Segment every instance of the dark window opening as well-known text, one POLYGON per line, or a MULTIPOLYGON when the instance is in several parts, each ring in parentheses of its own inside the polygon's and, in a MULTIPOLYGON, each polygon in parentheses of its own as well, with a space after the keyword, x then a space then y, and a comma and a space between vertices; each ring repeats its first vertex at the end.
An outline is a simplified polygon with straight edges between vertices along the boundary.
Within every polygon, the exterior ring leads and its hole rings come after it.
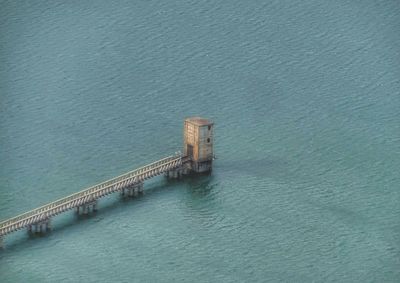
POLYGON ((209 132, 211 130, 211 126, 209 124, 208 128, 209 132))
POLYGON ((207 138, 207 142, 210 143, 210 138, 207 138))
POLYGON ((189 157, 193 157, 193 146, 191 145, 187 145, 187 154, 189 157))

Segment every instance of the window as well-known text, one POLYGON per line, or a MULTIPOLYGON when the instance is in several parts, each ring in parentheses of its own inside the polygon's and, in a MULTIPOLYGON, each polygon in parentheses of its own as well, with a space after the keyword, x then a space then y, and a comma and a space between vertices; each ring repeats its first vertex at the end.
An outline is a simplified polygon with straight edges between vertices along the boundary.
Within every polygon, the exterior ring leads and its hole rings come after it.
POLYGON ((210 132, 211 128, 211 125, 208 125, 208 129, 210 132))
POLYGON ((210 143, 210 138, 207 138, 207 143, 210 143))
POLYGON ((193 146, 188 144, 187 147, 187 154, 189 157, 193 157, 193 146))

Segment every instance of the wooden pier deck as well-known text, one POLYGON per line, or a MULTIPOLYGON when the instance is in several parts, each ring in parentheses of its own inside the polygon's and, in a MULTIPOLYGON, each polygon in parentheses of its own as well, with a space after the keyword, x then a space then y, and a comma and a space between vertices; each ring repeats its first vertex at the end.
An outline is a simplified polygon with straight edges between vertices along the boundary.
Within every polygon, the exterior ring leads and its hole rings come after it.
POLYGON ((27 227, 28 231, 41 232, 50 229, 51 218, 70 210, 76 208, 79 214, 79 209, 84 213, 88 213, 90 209, 96 210, 97 200, 112 193, 119 192, 123 194, 133 195, 136 192, 141 192, 143 188, 143 182, 146 180, 162 174, 174 177, 178 177, 182 172, 184 166, 190 159, 179 154, 177 154, 162 159, 119 176, 90 187, 78 192, 22 214, 4 221, 0 222, 0 248, 2 245, 3 236, 27 227))

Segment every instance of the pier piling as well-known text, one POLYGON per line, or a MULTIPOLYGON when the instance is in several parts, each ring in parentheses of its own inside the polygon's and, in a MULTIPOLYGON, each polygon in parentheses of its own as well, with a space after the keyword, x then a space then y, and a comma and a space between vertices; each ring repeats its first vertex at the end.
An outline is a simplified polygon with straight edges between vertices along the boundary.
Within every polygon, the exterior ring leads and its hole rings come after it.
POLYGON ((138 182, 133 184, 128 187, 124 188, 121 192, 121 195, 124 196, 132 197, 137 195, 141 193, 143 193, 143 182, 138 182))
POLYGON ((94 212, 97 211, 97 200, 92 201, 88 202, 76 207, 76 211, 79 216, 80 212, 84 215, 88 215, 90 212, 94 212))
POLYGON ((40 233, 41 234, 50 230, 51 230, 51 218, 48 218, 41 221, 27 226, 28 233, 31 234, 33 233, 36 234, 40 233))

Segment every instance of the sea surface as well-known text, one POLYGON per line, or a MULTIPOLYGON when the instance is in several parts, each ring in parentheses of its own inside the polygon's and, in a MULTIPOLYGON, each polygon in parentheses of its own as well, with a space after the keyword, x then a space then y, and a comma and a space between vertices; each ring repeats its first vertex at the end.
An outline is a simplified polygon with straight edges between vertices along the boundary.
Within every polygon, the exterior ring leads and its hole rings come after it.
POLYGON ((99 212, 86 217, 69 212, 54 219, 52 232, 44 236, 29 237, 25 230, 8 235, 0 254, 0 282, 394 282, 400 282, 400 4, 397 0, 260 0, 76 1, 40 1, 0 0, 0 220, 6 219, 181 150, 184 117, 199 115, 215 121, 215 162, 211 176, 190 177, 177 181, 168 181, 162 177, 146 182, 144 196, 128 200, 116 194, 99 201, 99 212))

